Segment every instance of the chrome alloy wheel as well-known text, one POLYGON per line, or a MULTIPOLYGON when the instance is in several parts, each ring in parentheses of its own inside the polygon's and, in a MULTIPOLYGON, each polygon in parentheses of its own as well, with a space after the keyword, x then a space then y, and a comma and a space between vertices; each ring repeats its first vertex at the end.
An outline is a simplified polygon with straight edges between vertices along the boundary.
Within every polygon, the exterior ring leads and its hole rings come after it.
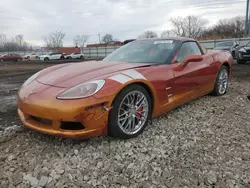
POLYGON ((219 74, 218 83, 218 91, 220 95, 221 93, 221 95, 225 93, 227 89, 228 85, 228 71, 226 69, 222 69, 219 74))
POLYGON ((146 97, 142 92, 138 91, 132 91, 126 95, 122 101, 119 107, 118 112, 118 125, 122 131, 126 134, 131 135, 135 134, 141 130, 147 120, 149 112, 149 103, 146 97))

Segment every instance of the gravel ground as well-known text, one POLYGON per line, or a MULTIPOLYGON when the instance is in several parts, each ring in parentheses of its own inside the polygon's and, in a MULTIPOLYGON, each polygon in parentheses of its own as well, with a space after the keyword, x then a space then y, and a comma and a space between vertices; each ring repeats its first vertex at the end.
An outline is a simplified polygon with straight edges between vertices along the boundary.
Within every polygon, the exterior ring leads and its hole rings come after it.
POLYGON ((21 83, 33 73, 49 65, 33 65, 25 66, 8 64, 0 66, 0 156, 0 187, 28 187, 105 187, 109 188, 126 187, 136 187, 148 188, 152 187, 191 188, 199 187, 232 188, 250 187, 250 101, 246 98, 250 93, 250 65, 233 65, 233 77, 228 94, 221 97, 206 96, 182 106, 159 118, 153 119, 153 123, 139 137, 128 140, 122 140, 106 137, 102 137, 89 140, 78 141, 45 135, 23 128, 20 123, 16 114, 16 92, 21 83))

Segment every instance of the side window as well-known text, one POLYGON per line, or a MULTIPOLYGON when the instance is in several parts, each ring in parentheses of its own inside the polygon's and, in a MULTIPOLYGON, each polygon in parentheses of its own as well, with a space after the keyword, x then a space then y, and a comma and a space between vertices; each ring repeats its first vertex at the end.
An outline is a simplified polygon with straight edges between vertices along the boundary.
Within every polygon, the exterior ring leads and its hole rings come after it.
POLYGON ((193 55, 202 55, 202 54, 199 47, 198 46, 196 42, 187 42, 183 43, 178 53, 177 54, 177 60, 179 63, 184 61, 188 56, 193 55))

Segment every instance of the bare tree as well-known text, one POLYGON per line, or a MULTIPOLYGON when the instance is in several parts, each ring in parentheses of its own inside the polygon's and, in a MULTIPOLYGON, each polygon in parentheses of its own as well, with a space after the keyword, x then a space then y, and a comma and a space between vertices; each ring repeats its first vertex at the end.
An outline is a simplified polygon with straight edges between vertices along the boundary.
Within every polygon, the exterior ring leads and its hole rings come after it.
POLYGON ((175 34, 173 30, 165 30, 167 31, 163 31, 161 34, 161 36, 162 38, 171 36, 175 36, 175 34))
POLYGON ((111 34, 105 34, 102 38, 102 42, 106 44, 112 41, 113 41, 113 35, 111 34))
POLYGON ((175 35, 180 36, 185 36, 193 38, 197 38, 201 36, 205 30, 208 23, 208 21, 204 19, 196 17, 197 16, 188 16, 186 17, 181 17, 171 18, 170 21, 173 27, 174 27, 173 32, 175 35))
POLYGON ((245 22, 244 17, 238 17, 240 16, 229 19, 227 19, 219 20, 216 25, 214 25, 211 29, 210 27, 207 31, 206 30, 202 36, 202 39, 214 39, 233 38, 237 38, 244 37, 245 26, 245 22))
POLYGON ((4 51, 4 45, 6 44, 7 40, 7 38, 5 34, 0 34, 0 51, 4 51))
POLYGON ((0 46, 2 46, 7 42, 7 38, 5 34, 0 34, 0 46))
POLYGON ((145 32, 138 37, 139 39, 152 38, 157 38, 158 37, 157 33, 156 33, 153 31, 147 31, 145 32))
POLYGON ((22 48, 24 42, 24 38, 22 34, 19 34, 15 36, 15 41, 20 49, 21 48, 22 48))
POLYGON ((76 35, 73 40, 73 41, 75 45, 76 46, 80 47, 81 51, 83 51, 84 46, 87 41, 88 41, 89 37, 90 36, 84 35, 76 35))
POLYGON ((65 37, 65 33, 64 33, 60 31, 56 31, 52 33, 45 37, 44 36, 44 41, 46 45, 47 48, 58 48, 63 46, 63 38, 65 37))

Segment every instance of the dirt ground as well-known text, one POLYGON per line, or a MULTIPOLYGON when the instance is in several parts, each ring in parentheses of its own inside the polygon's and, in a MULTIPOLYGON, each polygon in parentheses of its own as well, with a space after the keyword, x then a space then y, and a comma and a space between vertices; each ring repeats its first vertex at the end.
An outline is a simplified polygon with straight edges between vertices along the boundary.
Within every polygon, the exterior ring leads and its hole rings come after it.
POLYGON ((153 125, 147 128, 142 135, 134 139, 128 140, 117 140, 107 137, 102 137, 84 141, 77 141, 44 135, 27 129, 22 126, 17 116, 17 92, 22 83, 34 73, 53 64, 38 63, 34 64, 26 63, 0 63, 0 70, 0 187, 104 187, 216 187, 250 187, 250 102, 247 98, 250 93, 250 64, 242 65, 234 64, 232 81, 227 95, 220 97, 205 96, 176 109, 164 116, 153 120, 153 125))

